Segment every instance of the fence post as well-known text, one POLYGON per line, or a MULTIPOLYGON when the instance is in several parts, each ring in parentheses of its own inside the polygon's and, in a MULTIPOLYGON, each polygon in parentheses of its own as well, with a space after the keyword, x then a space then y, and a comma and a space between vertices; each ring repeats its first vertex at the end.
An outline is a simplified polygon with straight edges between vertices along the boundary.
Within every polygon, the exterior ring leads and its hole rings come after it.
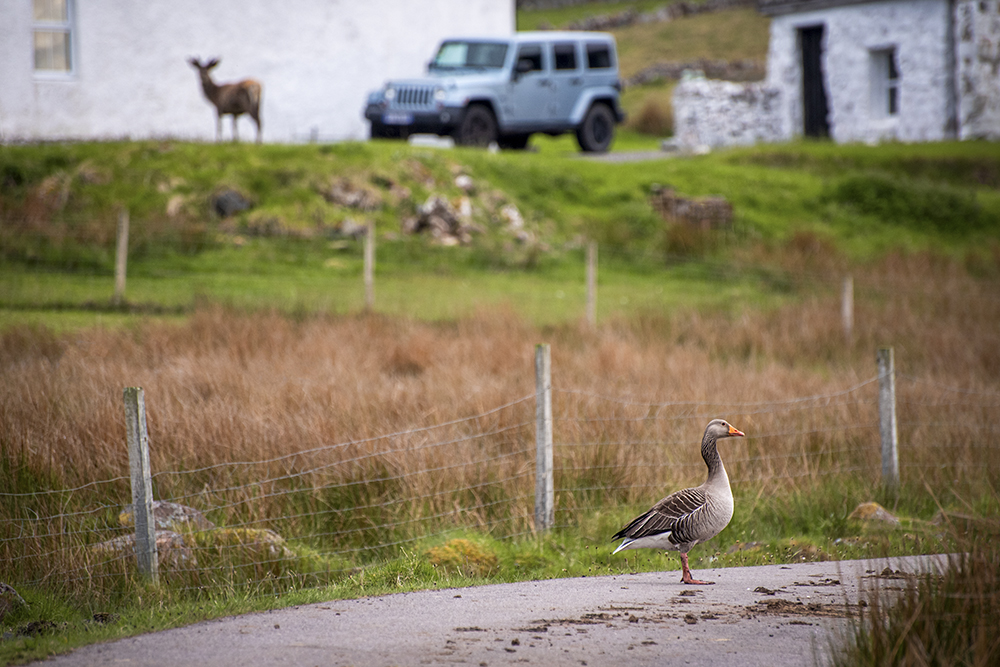
POLYGON ((842 289, 842 304, 841 313, 845 338, 848 344, 852 343, 853 337, 854 305, 854 292, 853 277, 849 275, 844 278, 842 289))
POLYGON ((155 520, 153 516, 151 476, 144 398, 144 390, 139 387, 126 387, 124 391, 124 400, 132 494, 132 505, 135 524, 135 548, 139 573, 156 584, 158 580, 158 562, 155 529, 155 520))
POLYGON ((535 352, 536 395, 536 478, 535 501, 535 531, 543 531, 552 527, 554 523, 553 441, 551 390, 551 371, 550 348, 549 344, 537 344, 535 352))
POLYGON ((596 279, 597 273, 597 253, 598 249, 596 241, 590 241, 588 245, 587 256, 587 305, 586 316, 588 324, 592 327, 596 327, 597 315, 596 303, 597 299, 596 279))
POLYGON ((365 295, 365 308, 370 311, 374 309, 375 296, 374 287, 375 239, 375 225, 373 221, 369 221, 364 243, 364 273, 365 295))
POLYGON ((128 210, 123 208, 119 211, 117 224, 116 245, 115 282, 113 301, 113 305, 118 306, 123 302, 126 282, 126 272, 128 248, 129 226, 129 215, 128 210))
POLYGON ((895 490, 899 483, 898 444, 894 372, 894 352, 892 347, 878 348, 877 356, 879 387, 879 417, 882 464, 882 482, 884 487, 891 490, 895 490))

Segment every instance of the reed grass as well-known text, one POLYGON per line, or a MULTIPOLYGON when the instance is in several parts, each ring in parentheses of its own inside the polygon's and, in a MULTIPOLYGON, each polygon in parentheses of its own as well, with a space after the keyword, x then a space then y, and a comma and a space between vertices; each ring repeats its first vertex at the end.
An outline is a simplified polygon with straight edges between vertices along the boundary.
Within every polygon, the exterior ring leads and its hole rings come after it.
MULTIPOLYGON (((557 476, 557 524, 598 538, 603 522, 655 500, 666 490, 699 482, 704 472, 695 446, 708 419, 723 415, 751 435, 723 453, 738 493, 753 500, 749 513, 776 511, 775 520, 806 528, 817 515, 847 516, 847 499, 869 495, 927 514, 927 488, 946 504, 975 502, 995 484, 1000 460, 994 423, 1000 411, 996 324, 1000 316, 994 283, 973 278, 957 262, 928 255, 897 256, 859 273, 855 337, 844 340, 837 297, 823 293, 777 309, 661 312, 609 322, 595 330, 578 323, 538 328, 508 309, 491 309, 453 322, 433 323, 375 315, 289 317, 276 312, 249 313, 206 305, 183 324, 152 323, 125 330, 92 329, 59 335, 44 329, 12 329, 0 336, 0 476, 0 580, 28 582, 72 599, 114 599, 135 590, 133 563, 93 552, 93 544, 127 532, 116 517, 130 497, 121 392, 126 385, 145 387, 156 498, 198 507, 219 526, 241 531, 275 530, 289 541, 290 551, 257 558, 195 539, 198 565, 175 568, 164 579, 190 596, 234 586, 309 587, 339 582, 365 563, 379 562, 436 535, 462 528, 501 538, 533 534, 534 407, 531 350, 541 340, 552 344, 557 476), (897 346, 903 500, 880 496, 874 349, 883 343, 897 346), (779 517, 790 496, 817 505, 811 519, 779 517)), ((738 517, 730 540, 752 540, 754 527, 738 517)))

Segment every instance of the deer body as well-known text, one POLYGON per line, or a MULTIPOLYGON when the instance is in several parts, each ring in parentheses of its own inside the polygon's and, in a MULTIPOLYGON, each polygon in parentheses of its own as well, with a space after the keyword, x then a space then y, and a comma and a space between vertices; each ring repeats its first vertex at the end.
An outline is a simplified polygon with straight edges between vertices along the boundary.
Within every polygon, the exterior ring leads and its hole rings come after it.
POLYGON ((205 97, 215 106, 217 119, 217 141, 221 138, 222 128, 222 116, 232 115, 233 141, 238 140, 237 127, 238 117, 246 112, 257 125, 257 142, 261 143, 262 133, 262 125, 260 117, 261 85, 257 80, 248 79, 233 83, 217 84, 211 78, 210 71, 219 64, 220 59, 212 59, 203 64, 197 58, 191 58, 188 62, 198 71, 205 97))

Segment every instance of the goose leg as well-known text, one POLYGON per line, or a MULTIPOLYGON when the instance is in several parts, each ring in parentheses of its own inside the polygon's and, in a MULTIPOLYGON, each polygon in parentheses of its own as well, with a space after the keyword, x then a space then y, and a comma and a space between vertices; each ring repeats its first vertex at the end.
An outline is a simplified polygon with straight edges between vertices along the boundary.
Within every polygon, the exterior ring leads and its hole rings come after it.
POLYGON ((681 583, 693 585, 712 585, 716 583, 714 582, 697 580, 693 578, 689 566, 687 553, 682 552, 680 556, 682 564, 682 578, 681 583))

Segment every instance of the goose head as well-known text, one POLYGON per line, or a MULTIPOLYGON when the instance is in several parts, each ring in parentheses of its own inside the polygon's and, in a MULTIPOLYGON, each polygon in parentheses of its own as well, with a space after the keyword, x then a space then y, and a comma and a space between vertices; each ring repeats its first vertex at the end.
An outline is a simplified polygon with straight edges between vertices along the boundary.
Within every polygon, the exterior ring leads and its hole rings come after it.
POLYGON ((731 425, 726 421, 722 419, 714 419, 708 425, 705 432, 705 439, 711 439, 715 440, 728 437, 743 437, 745 434, 731 425))

